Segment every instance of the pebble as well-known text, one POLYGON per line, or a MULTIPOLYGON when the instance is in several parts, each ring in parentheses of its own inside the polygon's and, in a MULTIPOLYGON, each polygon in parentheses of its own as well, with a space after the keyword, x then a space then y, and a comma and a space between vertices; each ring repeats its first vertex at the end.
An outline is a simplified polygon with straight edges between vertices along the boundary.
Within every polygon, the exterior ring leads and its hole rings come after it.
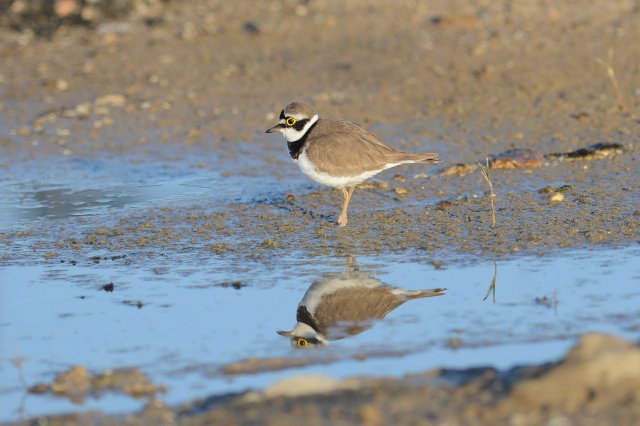
POLYGON ((462 339, 461 339, 457 337, 454 337, 449 340, 449 345, 452 350, 457 350, 463 343, 462 339))
POLYGON ((491 167, 496 169, 501 168, 512 169, 510 168, 533 167, 541 167, 543 157, 541 153, 530 149, 511 149, 497 155, 490 160, 491 167))
POLYGON ((68 82, 69 81, 67 81, 63 79, 57 79, 53 81, 53 88, 58 91, 64 91, 68 90, 70 86, 68 82))
POLYGON ((453 176, 451 175, 465 176, 465 175, 475 171, 477 168, 477 164, 464 164, 460 163, 449 167, 441 171, 438 175, 445 176, 453 176))
POLYGON ((245 32, 252 35, 256 35, 261 32, 258 26, 255 22, 250 21, 245 23, 242 28, 245 32))
POLYGON ((126 102, 126 97, 121 94, 108 94, 110 95, 105 95, 97 98, 93 103, 97 106, 122 107, 126 102))
POLYGON ((97 33, 98 35, 102 36, 110 34, 123 34, 128 33, 132 31, 132 25, 125 23, 103 23, 98 26, 97 33))
POLYGON ((84 118, 89 116, 91 112, 91 104, 89 103, 81 103, 83 104, 78 104, 72 112, 73 113, 74 113, 76 117, 80 118, 84 118))
POLYGON ((436 209, 440 210, 444 210, 448 208, 453 206, 453 204, 452 202, 447 200, 443 200, 443 201, 438 202, 436 206, 436 209))

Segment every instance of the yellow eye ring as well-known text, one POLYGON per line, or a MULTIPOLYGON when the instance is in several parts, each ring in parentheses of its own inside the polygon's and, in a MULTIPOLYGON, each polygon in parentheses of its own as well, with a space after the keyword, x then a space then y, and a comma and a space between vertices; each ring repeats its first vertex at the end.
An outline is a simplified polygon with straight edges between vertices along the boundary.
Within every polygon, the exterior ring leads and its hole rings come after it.
POLYGON ((286 123, 288 126, 292 126, 298 121, 294 118, 290 117, 286 119, 286 123))
POLYGON ((308 344, 307 340, 303 338, 298 338, 297 341, 297 346, 300 347, 306 347, 308 344))

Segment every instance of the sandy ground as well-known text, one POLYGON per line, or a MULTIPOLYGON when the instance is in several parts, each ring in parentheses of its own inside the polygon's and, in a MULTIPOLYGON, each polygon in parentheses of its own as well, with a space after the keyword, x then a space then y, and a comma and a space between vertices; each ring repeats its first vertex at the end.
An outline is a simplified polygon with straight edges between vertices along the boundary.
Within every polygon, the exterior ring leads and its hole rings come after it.
MULTIPOLYGON (((546 253, 568 247, 638 242, 640 180, 636 148, 640 124, 640 8, 638 1, 560 2, 497 2, 477 0, 414 2, 342 1, 223 2, 219 1, 170 2, 155 12, 154 19, 135 14, 114 24, 100 21, 89 27, 62 26, 45 39, 3 28, 0 32, 0 148, 2 165, 51 156, 98 157, 106 152, 155 159, 169 152, 208 152, 201 167, 216 167, 227 176, 280 174, 289 164, 283 141, 264 134, 286 102, 309 100, 323 116, 345 118, 372 128, 390 144, 409 151, 438 151, 445 162, 432 168, 413 166, 387 173, 376 183, 355 191, 347 229, 334 226, 341 197, 334 191, 321 187, 254 204, 229 203, 212 211, 211 207, 173 208, 116 218, 113 223, 55 231, 40 228, 0 234, 4 261, 20 261, 26 252, 39 262, 67 252, 80 259, 98 249, 113 255, 133 252, 151 255, 187 245, 206 254, 266 260, 296 249, 308 256, 414 250, 441 255, 472 253, 489 258, 517 253, 546 253), (487 197, 472 196, 487 191, 479 172, 449 175, 438 173, 456 163, 470 163, 512 148, 528 148, 540 153, 565 152, 602 142, 621 144, 625 152, 605 159, 567 161, 545 160, 542 167, 493 170, 498 226, 491 230, 487 197), (619 91, 628 113, 621 113, 611 80, 598 58, 607 62, 610 49, 619 91), (245 226, 260 221, 260 229, 245 226)), ((321 398, 278 399, 276 403, 226 401, 221 408, 199 410, 188 421, 206 424, 209 420, 283 424, 281 416, 302 415, 309 422, 388 424, 407 419, 405 423, 442 421, 436 401, 443 401, 453 424, 484 423, 536 424, 565 411, 562 406, 551 409, 542 401, 533 404, 534 417, 517 417, 518 405, 491 412, 482 401, 500 399, 506 391, 502 380, 484 376, 458 388, 431 387, 419 381, 372 381, 357 389, 339 390, 321 398)), ((597 424, 616 415, 616 424, 631 424, 638 420, 638 394, 602 406, 603 413, 591 418, 590 412, 575 408, 559 424, 597 424)), ((90 418, 77 417, 49 424, 80 424, 90 418)), ((99 417, 96 423, 105 424, 119 420, 99 417)))

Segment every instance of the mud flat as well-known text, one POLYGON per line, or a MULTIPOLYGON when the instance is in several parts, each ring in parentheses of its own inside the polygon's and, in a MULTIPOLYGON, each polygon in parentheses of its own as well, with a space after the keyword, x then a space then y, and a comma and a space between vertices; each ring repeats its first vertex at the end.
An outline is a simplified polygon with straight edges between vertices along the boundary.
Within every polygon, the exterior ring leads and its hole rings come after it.
POLYGON ((0 405, 13 407, 1 420, 56 424, 287 423, 432 424, 638 424, 638 408, 638 270, 633 261, 640 235, 640 171, 637 146, 640 129, 640 7, 633 1, 594 2, 578 7, 572 1, 499 3, 478 1, 386 2, 245 2, 149 2, 114 14, 102 9, 61 20, 26 19, 25 1, 3 16, 0 40, 0 262, 3 274, 0 325, 2 343, 0 405), (437 151, 445 161, 434 167, 409 166, 388 171, 355 191, 347 229, 335 227, 340 194, 309 182, 289 160, 282 140, 264 134, 286 102, 309 100, 323 116, 344 118, 365 125, 393 145, 409 151, 437 151), (295 319, 295 307, 310 284, 344 269, 345 258, 356 258, 360 268, 388 286, 416 289, 448 287, 445 297, 407 303, 364 332, 315 351, 295 351, 274 332, 295 319), (90 391, 91 377, 111 377, 109 371, 134 371, 168 393, 135 401, 114 391, 90 391), (82 371, 83 406, 52 394, 54 379, 69 371, 82 371), (476 166, 491 158, 497 223, 492 229, 487 185, 476 166), (495 261, 498 276, 493 295, 487 292, 495 261), (24 390, 38 382, 43 396, 24 390), (593 330, 618 335, 583 335, 593 330))
MULTIPOLYGON (((195 401, 187 405, 170 408, 159 402, 150 402, 141 413, 125 417, 108 417, 98 413, 90 413, 47 418, 47 425, 74 425, 93 424, 108 425, 183 424, 188 425, 221 424, 276 424, 281 425, 298 424, 302 418, 310 424, 358 424, 373 425, 396 424, 502 424, 512 425, 565 424, 597 425, 606 424, 634 425, 640 420, 638 386, 640 382, 640 348, 618 338, 596 334, 586 334, 561 362, 537 366, 521 367, 502 372, 487 367, 468 370, 436 370, 395 379, 357 378, 339 381, 322 376, 300 376, 276 383, 263 391, 221 396, 195 401)), ((28 424, 45 424, 45 418, 28 424)))

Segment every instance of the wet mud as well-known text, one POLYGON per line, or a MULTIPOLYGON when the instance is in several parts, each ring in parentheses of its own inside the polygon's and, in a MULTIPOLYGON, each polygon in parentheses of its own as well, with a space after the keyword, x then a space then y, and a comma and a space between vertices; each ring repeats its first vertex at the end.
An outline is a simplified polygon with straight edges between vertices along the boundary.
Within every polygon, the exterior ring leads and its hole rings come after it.
POLYGON ((394 424, 440 424, 444 421, 451 424, 514 424, 531 425, 548 423, 596 425, 606 423, 633 425, 640 420, 638 385, 640 381, 640 348, 618 338, 596 334, 586 334, 561 362, 538 366, 519 367, 503 372, 488 368, 459 371, 441 369, 404 377, 400 380, 357 378, 339 381, 320 376, 301 376, 276 383, 263 391, 223 396, 195 401, 187 405, 170 408, 157 401, 150 401, 142 412, 124 419, 93 413, 55 417, 47 420, 48 425, 99 424, 113 425, 126 424, 138 425, 149 424, 278 424, 282 425, 299 424, 300 418, 311 424, 364 424, 371 425, 394 424))
MULTIPOLYGON (((561 258, 570 250, 616 250, 637 245, 640 234, 640 171, 637 148, 640 122, 640 10, 633 1, 601 2, 578 6, 569 1, 500 3, 469 0, 452 2, 282 1, 264 3, 208 1, 153 3, 153 8, 127 7, 113 14, 101 5, 94 12, 51 21, 23 21, 15 5, 0 23, 0 267, 12 278, 27 270, 40 272, 42 282, 67 281, 78 287, 55 287, 66 299, 112 297, 120 308, 145 313, 173 307, 165 289, 147 288, 144 283, 164 280, 190 291, 237 292, 247 298, 283 278, 300 277, 290 288, 307 284, 308 264, 352 256, 427 265, 434 271, 476 262, 505 262, 525 256, 561 258), (311 183, 289 159, 282 138, 264 134, 284 105, 296 99, 312 103, 321 116, 347 119, 367 127, 391 145, 407 151, 440 153, 442 164, 402 166, 383 173, 355 189, 345 229, 335 226, 341 203, 340 192, 311 183), (491 226, 490 190, 477 165, 490 161, 497 224, 491 226)), ((637 423, 638 373, 629 371, 607 383, 581 381, 571 365, 622 365, 616 357, 637 356, 637 347, 603 336, 585 338, 563 363, 503 372, 488 369, 427 373, 403 379, 310 380, 326 384, 327 393, 302 396, 265 396, 269 389, 239 396, 222 393, 184 407, 152 400, 145 410, 129 419, 135 425, 158 419, 158 423, 293 423, 292 412, 312 423, 394 424, 420 422, 539 424, 545 421, 587 424, 613 419, 617 425, 637 423), (594 343, 592 361, 575 354, 597 340, 621 351, 610 354, 594 343), (546 388, 575 382, 562 397, 548 401, 546 388), (452 375, 464 378, 456 385, 433 386, 452 375)), ((259 357, 245 351, 216 363, 215 374, 239 375, 408 355, 414 351, 398 345, 298 357, 264 350, 259 357)), ((74 414, 69 417, 46 417, 48 424, 118 424, 126 420, 101 414, 74 414)), ((620 322, 604 331, 633 335, 638 313, 630 308, 617 314, 620 322)), ((557 300, 551 293, 528 297, 540 308, 555 309, 557 300)), ((59 363, 48 366, 46 383, 72 366, 59 363)), ((450 350, 468 344, 453 331, 446 337, 450 350)), ((494 270, 490 268, 480 293, 483 297, 494 270)), ((450 287, 440 281, 427 288, 420 282, 414 289, 450 287)), ((632 287, 624 293, 632 301, 639 291, 632 287)), ((544 334, 529 333, 531 340, 545 341, 544 334)), ((94 375, 108 366, 87 366, 94 375)), ((295 320, 295 299, 288 319, 295 320)), ((72 319, 76 312, 56 313, 72 319)))

